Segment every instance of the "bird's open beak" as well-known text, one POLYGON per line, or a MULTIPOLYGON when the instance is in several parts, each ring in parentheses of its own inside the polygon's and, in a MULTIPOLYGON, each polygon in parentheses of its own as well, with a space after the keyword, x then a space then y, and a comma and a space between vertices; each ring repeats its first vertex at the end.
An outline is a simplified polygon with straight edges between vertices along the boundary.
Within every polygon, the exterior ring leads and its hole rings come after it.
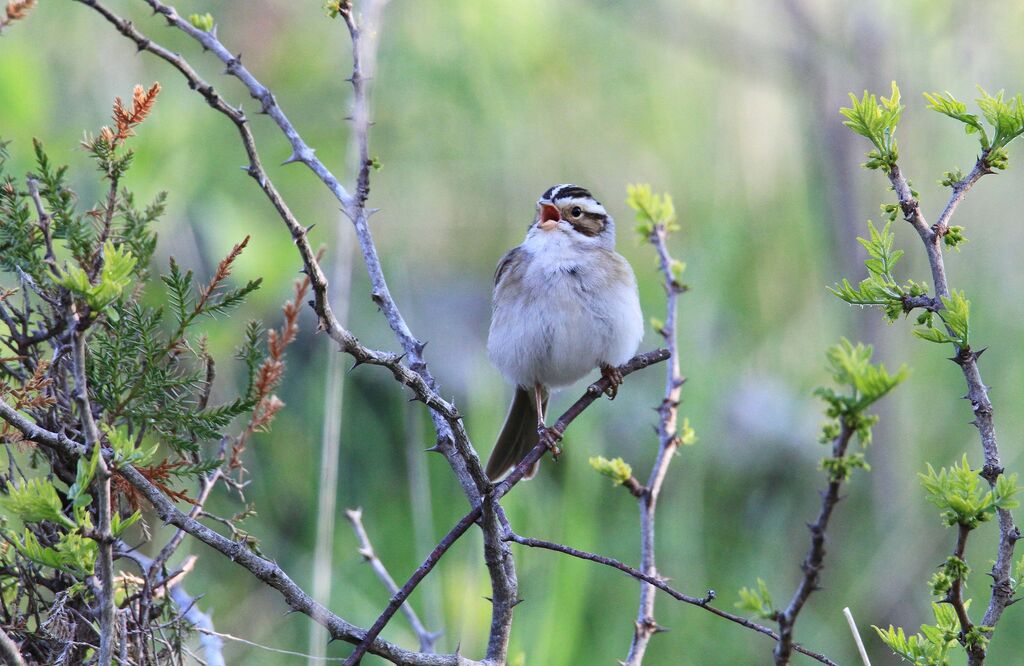
POLYGON ((556 206, 549 202, 541 202, 540 220, 538 226, 545 231, 550 231, 556 228, 561 220, 561 215, 559 210, 556 206))

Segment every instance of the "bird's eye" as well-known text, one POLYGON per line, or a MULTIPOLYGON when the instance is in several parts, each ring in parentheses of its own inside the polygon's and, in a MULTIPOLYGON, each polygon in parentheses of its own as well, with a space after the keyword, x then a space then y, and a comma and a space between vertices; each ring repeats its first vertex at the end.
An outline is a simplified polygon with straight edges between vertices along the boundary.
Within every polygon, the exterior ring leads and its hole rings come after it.
POLYGON ((582 210, 579 206, 575 206, 571 208, 570 213, 572 217, 577 218, 581 216, 582 214, 582 210))

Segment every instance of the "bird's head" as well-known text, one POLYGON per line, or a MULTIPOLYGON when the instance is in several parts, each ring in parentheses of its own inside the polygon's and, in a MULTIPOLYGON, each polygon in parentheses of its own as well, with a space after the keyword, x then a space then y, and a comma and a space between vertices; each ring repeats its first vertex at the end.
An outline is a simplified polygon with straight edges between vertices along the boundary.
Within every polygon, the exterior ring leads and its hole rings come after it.
POLYGON ((614 243, 614 222, 605 209, 586 188, 570 184, 560 184, 551 187, 542 194, 537 203, 536 215, 530 230, 530 234, 567 234, 570 238, 587 244, 604 245, 614 243))

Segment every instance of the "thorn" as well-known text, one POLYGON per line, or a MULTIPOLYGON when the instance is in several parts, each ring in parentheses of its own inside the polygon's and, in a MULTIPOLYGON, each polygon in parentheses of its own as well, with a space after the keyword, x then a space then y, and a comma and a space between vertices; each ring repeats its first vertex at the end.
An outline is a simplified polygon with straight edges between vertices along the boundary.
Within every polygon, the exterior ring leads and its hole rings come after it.
POLYGON ((424 452, 443 453, 443 449, 441 447, 440 443, 436 443, 435 445, 424 450, 424 452))
POLYGON ((349 369, 348 372, 350 372, 360 365, 364 364, 364 361, 362 361, 358 359, 356 359, 353 364, 349 369))
POLYGON ((525 601, 525 598, 518 598, 513 602, 512 607, 513 608, 517 606, 525 601))
POLYGON ((281 163, 281 167, 292 163, 301 162, 302 158, 295 152, 293 151, 290 155, 285 161, 281 163))
POLYGON ((988 347, 980 349, 973 354, 975 360, 979 359, 984 352, 987 351, 988 347))
POLYGON ((656 623, 654 624, 653 631, 654 634, 667 632, 671 630, 666 627, 656 623))
POLYGON ((493 604, 493 599, 490 597, 485 596, 482 598, 493 604))
POLYGON ((422 354, 429 341, 425 342, 421 342, 417 341, 413 346, 414 349, 418 356, 422 354))
POLYGON ((380 208, 366 208, 365 211, 366 218, 368 219, 381 210, 380 208))
POLYGON ((305 228, 305 234, 308 235, 311 230, 316 226, 316 222, 306 227, 305 228))

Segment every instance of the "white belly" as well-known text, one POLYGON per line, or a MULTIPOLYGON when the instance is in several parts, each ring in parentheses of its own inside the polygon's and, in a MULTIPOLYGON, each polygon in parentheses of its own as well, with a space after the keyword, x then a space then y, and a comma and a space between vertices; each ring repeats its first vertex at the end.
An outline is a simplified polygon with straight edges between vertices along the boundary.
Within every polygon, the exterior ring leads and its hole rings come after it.
POLYGON ((536 383, 555 388, 570 385, 601 365, 621 365, 633 355, 643 334, 643 322, 634 278, 625 260, 616 255, 615 259, 624 265, 628 280, 618 280, 610 284, 600 266, 585 262, 578 264, 531 261, 521 279, 496 292, 488 345, 489 356, 509 381, 530 388, 536 383))

